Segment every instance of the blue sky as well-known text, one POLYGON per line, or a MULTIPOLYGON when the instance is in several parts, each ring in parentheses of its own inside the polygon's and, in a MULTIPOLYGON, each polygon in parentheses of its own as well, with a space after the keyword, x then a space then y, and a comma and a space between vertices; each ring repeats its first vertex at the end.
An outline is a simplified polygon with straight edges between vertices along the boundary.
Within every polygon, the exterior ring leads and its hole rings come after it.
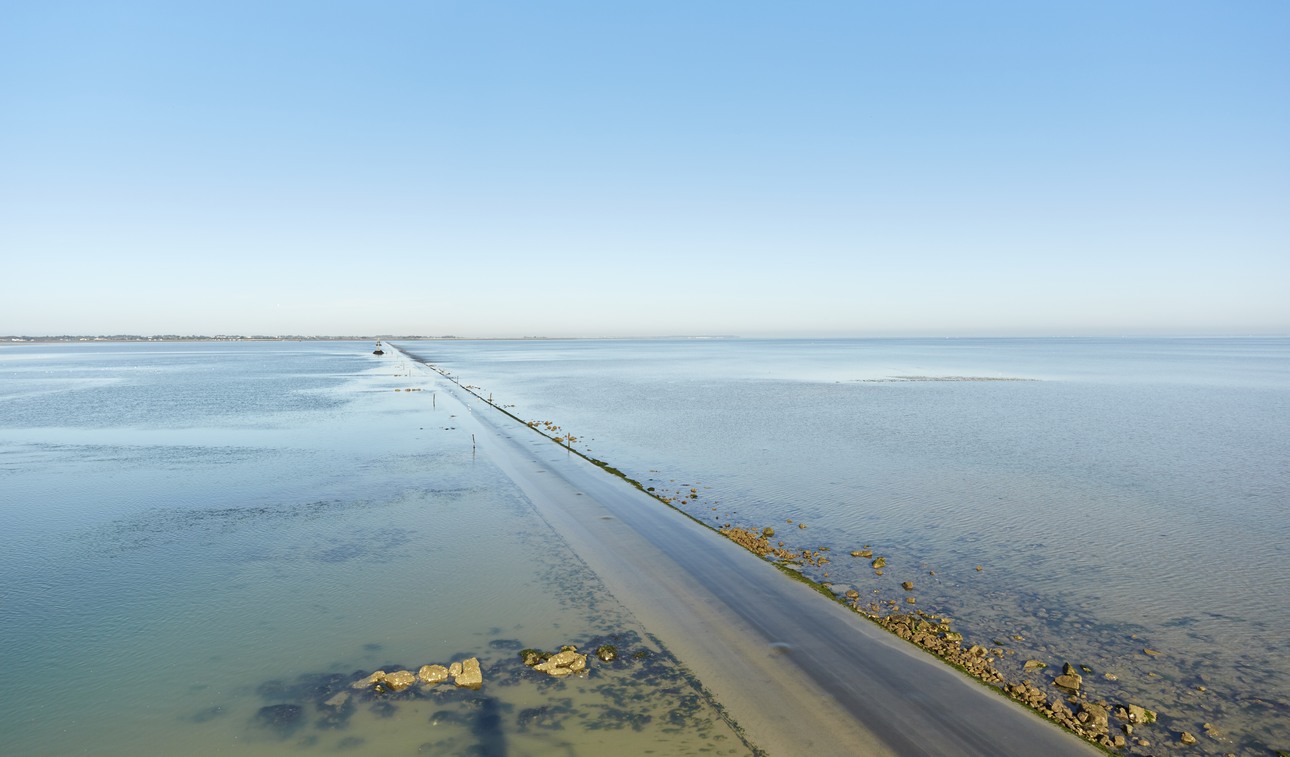
POLYGON ((0 3, 0 334, 143 333, 457 334, 466 336, 1290 334, 1290 4, 1281 0, 1010 2, 344 2, 179 2, 12 0, 0 3))

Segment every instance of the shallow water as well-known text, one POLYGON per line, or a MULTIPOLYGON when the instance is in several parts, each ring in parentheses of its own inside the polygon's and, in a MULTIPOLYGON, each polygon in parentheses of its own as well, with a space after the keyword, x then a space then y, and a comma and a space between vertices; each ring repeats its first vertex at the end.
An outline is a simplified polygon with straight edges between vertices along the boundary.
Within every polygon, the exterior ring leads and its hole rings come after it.
POLYGON ((951 614, 969 643, 997 643, 1012 651, 1000 666, 1009 676, 1042 681, 1066 661, 1089 668, 1085 683, 1095 698, 1143 704, 1162 713, 1156 741, 1172 742, 1184 730, 1201 736, 1196 752, 1261 754, 1290 747, 1290 654, 1280 636, 1290 619, 1290 339, 1125 340, 981 340, 738 341, 734 340, 430 342, 401 345, 527 420, 551 420, 579 438, 579 446, 713 525, 773 526, 789 548, 830 547, 831 561, 813 575, 884 601, 914 596, 920 608, 951 614), (848 553, 868 544, 889 561, 882 577, 848 553), (1049 671, 1021 673, 1027 658, 1049 662, 1049 671))
POLYGON ((431 379, 370 355, 370 343, 245 343, 237 344, 26 345, 0 348, 0 639, 7 688, 0 695, 0 754, 259 754, 379 751, 394 754, 740 754, 749 751, 684 668, 613 598, 494 465, 475 454, 458 404, 432 391, 431 379), (334 714, 318 704, 364 673, 471 658, 480 658, 486 682, 479 692, 447 686, 388 697, 360 697, 334 714), (588 676, 556 681, 526 669, 516 654, 521 647, 553 650, 572 642, 587 651, 604 642, 619 646, 619 660, 592 664, 588 676))

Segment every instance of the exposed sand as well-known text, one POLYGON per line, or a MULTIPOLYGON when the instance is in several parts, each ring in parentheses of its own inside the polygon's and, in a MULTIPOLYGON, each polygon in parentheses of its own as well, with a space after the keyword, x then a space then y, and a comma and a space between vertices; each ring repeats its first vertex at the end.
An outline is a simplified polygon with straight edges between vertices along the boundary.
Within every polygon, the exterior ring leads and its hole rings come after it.
POLYGON ((460 401, 467 410, 458 419, 475 433, 479 452, 503 470, 531 500, 540 513, 622 602, 699 677, 756 746, 774 755, 1096 755, 1097 749, 801 584, 785 577, 773 566, 512 419, 446 381, 437 381, 437 390, 460 401))

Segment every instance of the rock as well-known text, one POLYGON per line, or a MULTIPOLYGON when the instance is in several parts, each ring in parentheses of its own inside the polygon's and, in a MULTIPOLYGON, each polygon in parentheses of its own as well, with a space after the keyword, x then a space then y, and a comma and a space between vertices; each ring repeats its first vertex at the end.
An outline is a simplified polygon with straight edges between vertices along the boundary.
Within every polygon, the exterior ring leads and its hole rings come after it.
POLYGON ((561 652, 554 656, 549 662, 561 667, 568 667, 575 671, 585 668, 587 656, 576 652, 576 650, 570 649, 561 652))
POLYGON ((618 658, 618 652, 615 646, 609 645, 602 645, 595 650, 596 657, 603 662, 610 662, 618 658))
POLYGON ((916 602, 916 598, 911 596, 905 599, 906 604, 915 604, 916 602))
POLYGON ((1189 733, 1190 732, 1182 731, 1180 735, 1179 739, 1182 744, 1188 745, 1192 745, 1196 743, 1196 737, 1189 733))
POLYGON ((1125 747, 1127 743, 1125 736, 1117 734, 1112 739, 1112 746, 1117 749, 1120 749, 1125 747))
POLYGON ((803 523, 799 523, 798 525, 799 529, 803 529, 807 528, 807 525, 803 523))
POLYGON ((1094 703, 1085 702, 1081 706, 1081 718, 1091 730, 1096 734, 1103 734, 1108 731, 1109 723, 1109 713, 1106 708, 1094 703))
POLYGON ((453 675, 455 686, 476 689, 480 688, 483 683, 482 672, 479 660, 475 656, 460 663, 453 663, 453 667, 460 667, 459 672, 453 675))
POLYGON ((1133 723, 1148 724, 1156 722, 1157 714, 1153 711, 1147 709, 1138 705, 1130 704, 1127 706, 1129 721, 1133 723))
POLYGON ((911 581, 904 581, 901 585, 904 590, 908 591, 912 591, 914 588, 914 583, 911 581))
POLYGON ((1065 720, 1071 718, 1073 714, 1063 701, 1058 700, 1058 701, 1053 702, 1050 708, 1050 712, 1057 716, 1059 720, 1065 720))
POLYGON ((845 592, 845 597, 852 600, 858 599, 859 595, 858 591, 852 589, 845 592))
POLYGON ((383 682, 386 675, 384 671, 376 671, 370 675, 351 684, 351 688, 356 689, 360 689, 371 688, 383 682))
POLYGON ((1026 670, 1042 669, 1047 667, 1047 664, 1038 660, 1028 660, 1023 664, 1023 669, 1026 670))
POLYGON ((774 537, 775 533, 774 529, 770 527, 763 528, 762 534, 764 538, 770 538, 774 537))
POLYGON ((384 680, 385 685, 392 691, 397 692, 403 691, 411 687, 417 681, 417 676, 410 671, 404 670, 386 674, 384 680))
POLYGON ((979 565, 975 565, 975 570, 979 572, 983 571, 983 566, 979 565))
POLYGON ((462 663, 458 662, 454 662, 450 664, 449 669, 450 674, 454 679, 462 673, 462 663))
POLYGON ((880 569, 885 567, 887 562, 885 557, 880 556, 875 559, 871 562, 871 567, 875 569, 880 569))
POLYGON ((531 648, 522 650, 519 655, 526 666, 531 667, 548 659, 551 654, 531 648))
POLYGON ((434 685, 447 680, 450 676, 449 669, 441 665, 433 664, 423 666, 418 670, 417 677, 423 684, 434 685))
POLYGON ((570 650, 566 650, 553 655, 548 659, 533 666, 533 669, 559 678, 586 669, 587 655, 570 650))
POLYGON ((1150 648, 1145 648, 1142 650, 1145 655, 1154 657, 1162 654, 1158 651, 1150 648))
POLYGON ((1066 674, 1055 677, 1053 682, 1056 686, 1073 691, 1079 691, 1082 684, 1082 677, 1077 674, 1066 674))

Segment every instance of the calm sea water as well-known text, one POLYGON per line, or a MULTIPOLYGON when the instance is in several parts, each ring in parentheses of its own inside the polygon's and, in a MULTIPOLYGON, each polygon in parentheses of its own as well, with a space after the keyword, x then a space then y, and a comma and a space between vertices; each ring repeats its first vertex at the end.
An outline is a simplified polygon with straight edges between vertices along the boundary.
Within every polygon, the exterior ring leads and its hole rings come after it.
POLYGON ((1162 713, 1156 736, 1169 743, 1183 730, 1202 735, 1195 752, 1261 754, 1290 745, 1290 546, 1290 339, 1024 340, 783 340, 428 342, 401 345, 527 420, 550 420, 579 437, 581 446, 713 525, 772 526, 789 547, 831 549, 832 561, 814 575, 880 600, 904 598, 901 581, 913 580, 917 606, 952 615, 970 643, 1000 644, 1011 650, 1001 669, 1018 679, 1025 659, 1084 665, 1087 691, 1112 703, 1138 702, 1162 713), (889 560, 882 578, 848 552, 868 545, 889 560))
POLYGON ((18 345, 0 347, 0 673, 0 755, 329 754, 333 752, 461 755, 541 754, 748 753, 686 671, 609 594, 498 469, 474 455, 464 407, 434 391, 433 377, 371 354, 371 343, 18 345), (318 704, 366 672, 449 663, 473 656, 482 660, 486 682, 479 692, 447 686, 396 697, 354 701, 334 714, 318 704), (516 654, 523 647, 552 650, 569 643, 585 648, 612 642, 622 653, 612 664, 594 664, 588 677, 556 681, 526 670, 516 654))

